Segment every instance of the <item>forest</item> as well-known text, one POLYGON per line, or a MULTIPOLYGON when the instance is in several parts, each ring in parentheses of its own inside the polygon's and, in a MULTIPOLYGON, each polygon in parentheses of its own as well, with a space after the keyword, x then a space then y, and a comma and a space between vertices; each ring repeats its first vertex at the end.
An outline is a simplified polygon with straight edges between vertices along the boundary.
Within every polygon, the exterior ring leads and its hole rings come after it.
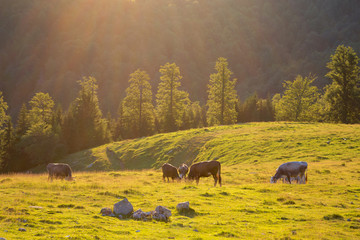
POLYGON ((174 62, 181 68, 183 89, 189 93, 191 100, 205 104, 207 97, 205 89, 208 83, 208 78, 218 57, 226 57, 237 81, 236 87, 239 97, 243 101, 256 92, 262 98, 266 98, 282 91, 283 80, 292 80, 298 75, 316 74, 318 77, 314 84, 321 88, 329 83, 329 79, 324 77, 327 71, 326 64, 339 44, 351 46, 356 52, 360 52, 360 2, 355 0, 302 1, 274 0, 156 0, 152 1, 144 0, 61 0, 57 1, 39 0, 10 0, 0 2, 0 88, 8 102, 11 116, 16 117, 23 103, 29 101, 36 92, 48 92, 65 110, 77 94, 77 81, 84 76, 93 76, 98 80, 100 104, 104 112, 109 112, 114 116, 117 111, 119 101, 124 98, 129 75, 139 68, 145 70, 149 75, 153 90, 158 85, 160 76, 158 69, 167 62, 174 62))
POLYGON ((357 1, 243 1, 172 1, 168 0, 148 1, 143 0, 129 1, 53 1, 6 1, 0 3, 0 43, 0 172, 24 171, 37 165, 58 160, 67 154, 116 141, 187 129, 256 121, 275 121, 328 122, 351 124, 360 122, 360 70, 358 57, 360 38, 357 26, 359 20, 357 1))

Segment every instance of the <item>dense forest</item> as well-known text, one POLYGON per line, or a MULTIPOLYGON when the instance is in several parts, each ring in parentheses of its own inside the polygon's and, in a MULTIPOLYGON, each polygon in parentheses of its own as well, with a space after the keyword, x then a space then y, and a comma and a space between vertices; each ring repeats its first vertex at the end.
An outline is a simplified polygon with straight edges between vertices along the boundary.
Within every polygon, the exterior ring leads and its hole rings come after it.
POLYGON ((61 0, 57 1, 39 0, 0 0, 0 89, 8 103, 10 114, 16 118, 23 103, 28 102, 36 92, 48 92, 65 110, 78 93, 78 81, 84 76, 93 76, 98 80, 100 105, 104 112, 110 112, 114 116, 118 109, 119 103, 125 96, 129 75, 139 68, 145 70, 149 75, 152 89, 156 89, 160 80, 159 68, 167 62, 175 62, 180 67, 182 76, 182 88, 189 93, 190 100, 205 104, 207 97, 206 88, 215 63, 219 56, 227 59, 237 81, 235 88, 242 101, 255 93, 264 98, 283 91, 282 84, 284 80, 293 80, 298 74, 305 75, 312 73, 318 76, 314 84, 321 88, 330 82, 325 76, 327 71, 326 64, 338 45, 343 44, 351 47, 358 53, 360 49, 360 2, 355 0, 303 1, 273 0, 156 0, 152 1, 144 0, 61 0))
POLYGON ((255 121, 280 121, 333 122, 351 124, 360 123, 360 70, 358 52, 360 42, 358 7, 356 1, 311 1, 192 1, 188 0, 128 1, 51 1, 1 1, 0 12, 0 32, 0 78, 0 172, 23 171, 37 165, 58 160, 67 154, 115 141, 187 129, 255 121))

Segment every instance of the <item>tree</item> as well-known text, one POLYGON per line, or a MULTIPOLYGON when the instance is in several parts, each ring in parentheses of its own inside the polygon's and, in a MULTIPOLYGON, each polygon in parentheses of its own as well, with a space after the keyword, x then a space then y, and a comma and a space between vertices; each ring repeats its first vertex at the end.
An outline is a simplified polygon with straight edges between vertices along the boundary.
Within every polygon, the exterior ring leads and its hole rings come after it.
POLYGON ((237 100, 235 88, 234 90, 237 79, 230 80, 232 73, 229 69, 227 59, 221 57, 216 61, 215 69, 217 72, 210 75, 210 82, 208 86, 208 99, 207 104, 208 108, 207 115, 207 120, 209 125, 226 124, 232 124, 236 122, 237 115, 235 107, 237 100))
POLYGON ((7 154, 6 137, 7 139, 7 129, 9 125, 10 119, 9 121, 10 118, 6 113, 8 106, 6 102, 5 103, 1 90, 0 92, 0 171, 2 167, 1 166, 3 166, 3 160, 4 162, 7 154))
POLYGON ((316 79, 316 77, 310 74, 308 77, 303 78, 302 76, 298 75, 293 82, 289 81, 285 81, 283 85, 285 89, 283 96, 279 95, 275 95, 273 99, 273 103, 275 107, 275 116, 276 120, 299 121, 310 121, 317 120, 314 116, 314 110, 319 97, 317 86, 310 86, 316 79))
POLYGON ((123 101, 123 114, 126 119, 129 119, 129 125, 133 132, 133 137, 137 137, 144 136, 151 134, 154 130, 154 107, 152 103, 152 95, 151 86, 149 82, 150 78, 148 74, 144 71, 138 69, 130 75, 129 81, 130 85, 126 90, 127 94, 123 101))
POLYGON ((17 119, 15 131, 15 135, 18 140, 25 134, 28 129, 29 129, 30 125, 28 114, 28 110, 26 104, 23 104, 21 108, 17 119))
POLYGON ((83 77, 83 79, 78 82, 81 88, 77 98, 72 102, 64 119, 63 130, 63 135, 70 151, 73 152, 85 149, 109 142, 111 139, 111 135, 107 125, 106 120, 102 118, 102 113, 100 109, 97 94, 98 86, 96 82, 96 78, 91 77, 83 77))
POLYGON ((160 82, 158 87, 158 91, 156 95, 156 104, 157 102, 156 110, 158 119, 160 126, 160 130, 165 132, 174 131, 178 130, 182 124, 183 114, 185 110, 189 104, 188 93, 178 89, 181 85, 180 80, 182 79, 179 68, 175 63, 166 63, 165 65, 161 66, 159 72, 161 73, 160 82))
POLYGON ((335 54, 331 56, 331 60, 326 66, 331 70, 325 75, 332 80, 332 84, 325 88, 325 98, 329 106, 329 112, 330 120, 345 123, 355 123, 360 121, 360 68, 358 65, 359 59, 354 51, 351 47, 346 47, 341 45, 336 48, 335 54))

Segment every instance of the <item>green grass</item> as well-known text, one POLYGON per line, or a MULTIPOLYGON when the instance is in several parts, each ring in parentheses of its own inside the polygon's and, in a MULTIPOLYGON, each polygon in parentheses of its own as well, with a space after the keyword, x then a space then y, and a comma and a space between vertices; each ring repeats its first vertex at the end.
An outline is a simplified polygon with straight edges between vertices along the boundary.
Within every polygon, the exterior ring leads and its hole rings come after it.
MULTIPOLYGON (((209 239, 360 239, 360 125, 276 123, 253 123, 244 125, 224 126, 157 135, 150 137, 109 144, 68 156, 64 161, 69 162, 75 170, 76 182, 57 181, 48 182, 46 173, 0 175, 0 236, 9 239, 209 239), (187 182, 162 183, 162 171, 158 169, 164 161, 169 161, 176 165, 186 162, 209 160, 215 158, 222 162, 223 187, 213 187, 213 178, 202 178, 199 185, 187 182), (125 197, 129 199, 135 210, 152 211, 160 204, 172 210, 171 222, 166 223, 153 221, 145 222, 129 219, 123 220, 99 215, 102 207, 111 207, 125 197), (308 185, 273 184, 268 183, 280 163, 294 160, 301 160, 309 162, 308 177, 308 185), (176 203, 188 201, 195 212, 187 216, 176 212, 176 203), (25 228, 27 232, 21 232, 18 228, 25 228), (87 169, 97 170, 83 172, 87 169), (129 170, 117 171, 122 168, 129 170), (90 168, 85 167, 92 164, 90 168)), ((43 171, 43 166, 33 171, 43 171)))

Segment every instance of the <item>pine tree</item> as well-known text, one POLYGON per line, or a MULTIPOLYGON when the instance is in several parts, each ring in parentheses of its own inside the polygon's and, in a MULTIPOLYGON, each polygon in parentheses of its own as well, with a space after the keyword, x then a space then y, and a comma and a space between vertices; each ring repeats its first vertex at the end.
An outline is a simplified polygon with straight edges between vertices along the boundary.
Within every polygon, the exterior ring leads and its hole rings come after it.
POLYGON ((7 137, 7 128, 9 125, 9 121, 10 117, 6 114, 8 107, 7 103, 5 102, 1 91, 0 92, 0 170, 1 170, 3 165, 6 158, 7 153, 7 149, 6 145, 7 145, 6 141, 7 137))
POLYGON ((285 81, 283 85, 285 89, 283 96, 278 95, 274 96, 273 101, 275 108, 275 114, 276 120, 297 121, 311 121, 318 120, 314 116, 314 112, 319 96, 318 90, 316 86, 312 86, 312 84, 316 79, 316 77, 310 74, 308 77, 303 78, 302 76, 298 75, 293 82, 291 81, 285 81))
POLYGON ((326 66, 331 70, 325 75, 332 80, 332 84, 326 87, 325 98, 329 106, 328 111, 331 120, 344 123, 355 123, 360 122, 360 67, 358 66, 359 58, 351 47, 346 47, 342 44, 336 48, 335 54, 331 56, 331 60, 326 66))
POLYGON ((156 101, 157 105, 156 108, 157 116, 159 123, 161 131, 169 132, 178 130, 182 124, 183 114, 189 104, 188 93, 178 89, 181 85, 180 80, 182 79, 179 68, 175 63, 167 63, 163 66, 161 66, 159 72, 161 73, 160 82, 156 96, 156 101))
POLYGON ((17 119, 15 131, 15 135, 18 140, 24 135, 29 128, 30 124, 29 122, 28 111, 26 104, 23 104, 21 108, 17 119))
POLYGON ((107 125, 106 120, 102 118, 102 113, 100 109, 97 94, 98 86, 94 77, 83 77, 83 79, 78 82, 81 88, 77 98, 72 102, 64 119, 63 134, 66 142, 71 152, 77 151, 103 144, 111 140, 111 135, 107 125))
POLYGON ((133 137, 137 137, 144 136, 151 134, 154 130, 154 107, 152 103, 152 95, 151 86, 149 82, 150 78, 148 74, 144 71, 138 70, 131 74, 129 80, 130 86, 126 90, 127 94, 123 101, 123 105, 124 117, 130 121, 128 126, 132 129, 133 137))
POLYGON ((217 72, 210 75, 210 81, 208 87, 208 98, 207 105, 208 109, 207 114, 207 120, 209 125, 215 125, 232 124, 236 122, 237 115, 235 107, 237 99, 236 93, 235 89, 236 79, 230 80, 232 73, 229 69, 227 59, 221 57, 216 61, 215 69, 217 72))

